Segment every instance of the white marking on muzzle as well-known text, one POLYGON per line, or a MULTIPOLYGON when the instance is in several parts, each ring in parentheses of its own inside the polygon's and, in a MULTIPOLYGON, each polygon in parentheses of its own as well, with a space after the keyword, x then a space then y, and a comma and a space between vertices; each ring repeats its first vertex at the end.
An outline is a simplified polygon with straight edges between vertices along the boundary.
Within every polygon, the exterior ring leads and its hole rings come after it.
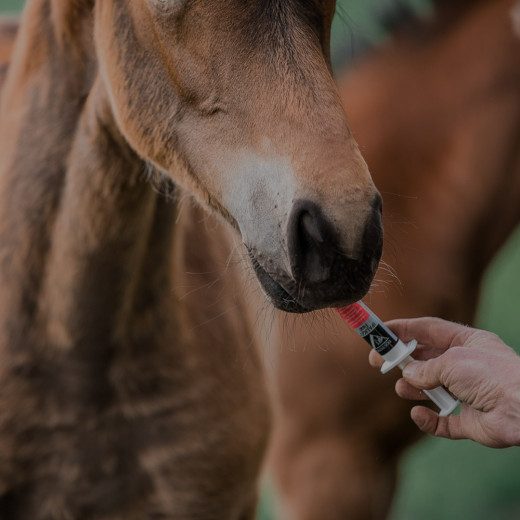
POLYGON ((222 195, 224 205, 237 221, 245 244, 266 259, 270 259, 270 265, 263 265, 269 272, 284 271, 289 274, 289 260, 286 253, 287 220, 293 205, 295 189, 295 175, 289 158, 270 154, 260 155, 254 151, 236 152, 232 162, 228 163, 224 176, 227 186, 222 195))

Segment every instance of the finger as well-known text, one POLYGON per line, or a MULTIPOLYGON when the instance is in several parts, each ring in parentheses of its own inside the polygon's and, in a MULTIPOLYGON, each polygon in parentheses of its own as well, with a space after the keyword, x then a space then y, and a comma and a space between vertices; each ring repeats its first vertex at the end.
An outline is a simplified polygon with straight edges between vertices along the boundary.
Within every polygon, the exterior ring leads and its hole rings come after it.
POLYGON ((395 390, 398 396, 404 399, 413 400, 426 400, 429 398, 422 391, 411 385, 405 380, 402 378, 396 382, 395 386, 395 390))
POLYGON ((422 361, 434 358, 439 356, 445 352, 445 350, 438 349, 430 346, 418 345, 414 351, 412 355, 415 360, 422 360, 422 361))
MULTIPOLYGON (((439 356, 445 351, 422 345, 418 345, 413 354, 413 358, 416 360, 426 360, 434 358, 439 356)), ((384 358, 373 349, 369 351, 369 362, 372 367, 376 368, 380 368, 384 362, 384 358)))
POLYGON ((440 357, 424 361, 414 361, 406 365, 403 370, 402 374, 406 381, 413 386, 420 389, 431 389, 442 385, 440 377, 443 371, 445 360, 442 356, 440 357))
POLYGON ((464 439, 469 438, 462 433, 460 416, 450 415, 445 417, 441 417, 431 409, 420 406, 416 406, 411 411, 412 420, 414 421, 421 431, 430 435, 455 440, 464 439))
POLYGON ((421 344, 443 350, 447 349, 454 345, 463 345, 465 341, 470 335, 474 333, 474 329, 462 325, 436 318, 420 318, 390 321, 386 324, 396 335, 406 342, 415 339, 421 344))
POLYGON ((377 368, 381 368, 382 364, 383 364, 384 360, 381 355, 376 352, 375 350, 371 350, 369 354, 369 362, 372 367, 377 368))
MULTIPOLYGON (((413 354, 413 358, 417 360, 425 360, 437 357, 443 353, 444 351, 433 348, 420 345, 414 350, 413 354)), ((384 362, 384 358, 373 349, 369 351, 369 362, 372 367, 376 368, 380 368, 384 362)))

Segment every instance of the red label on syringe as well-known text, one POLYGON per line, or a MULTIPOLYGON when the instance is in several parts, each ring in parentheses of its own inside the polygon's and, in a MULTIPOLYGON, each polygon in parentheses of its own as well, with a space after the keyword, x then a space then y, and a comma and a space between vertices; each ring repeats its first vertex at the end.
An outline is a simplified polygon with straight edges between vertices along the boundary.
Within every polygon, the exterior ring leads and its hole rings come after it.
POLYGON ((381 355, 387 354, 398 343, 399 339, 372 313, 361 302, 357 302, 348 306, 336 309, 342 318, 373 348, 381 355))

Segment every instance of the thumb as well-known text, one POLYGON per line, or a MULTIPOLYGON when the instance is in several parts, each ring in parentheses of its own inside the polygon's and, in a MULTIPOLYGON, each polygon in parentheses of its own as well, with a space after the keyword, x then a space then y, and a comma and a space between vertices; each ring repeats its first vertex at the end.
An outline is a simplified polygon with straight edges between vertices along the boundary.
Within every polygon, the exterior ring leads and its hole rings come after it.
POLYGON ((439 378, 440 374, 442 368, 438 358, 437 358, 425 361, 414 361, 408 364, 403 370, 403 376, 407 382, 420 389, 431 389, 441 385, 439 378))

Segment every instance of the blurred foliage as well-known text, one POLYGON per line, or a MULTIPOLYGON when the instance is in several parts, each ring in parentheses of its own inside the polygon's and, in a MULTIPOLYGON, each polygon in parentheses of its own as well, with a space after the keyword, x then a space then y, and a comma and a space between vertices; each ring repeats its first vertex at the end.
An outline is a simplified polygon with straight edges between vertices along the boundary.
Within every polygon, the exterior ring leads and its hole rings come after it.
MULTIPOLYGON (((401 467, 401 476, 391 520, 487 520, 517 520, 520 515, 520 447, 500 451, 488 449, 466 441, 453 442, 437 439, 426 439, 410 449, 404 458, 401 467)), ((520 228, 515 234, 490 268, 483 287, 477 326, 497 333, 509 344, 520 352, 520 321, 518 317, 520 291, 520 228)), ((376 45, 386 37, 385 25, 397 0, 338 0, 331 41, 334 65, 338 69, 346 65, 367 47, 376 45)), ((398 0, 399 7, 420 16, 428 13, 431 5, 430 0, 398 0)), ((272 518, 272 488, 267 486, 266 498, 261 503, 259 519, 268 520, 272 518)), ((0 0, 0 12, 16 12, 24 5, 23 0, 0 0)))
POLYGON ((431 0, 337 0, 336 15, 333 22, 333 28, 331 38, 331 49, 334 68, 338 70, 349 65, 354 57, 362 52, 368 47, 379 44, 387 35, 387 25, 393 23, 397 17, 426 16, 431 10, 431 0))
POLYGON ((520 321, 519 317, 520 297, 520 228, 518 228, 501 252, 495 259, 487 274, 483 289, 483 296, 480 303, 478 319, 478 323, 481 327, 498 333, 504 341, 520 353, 520 321))
POLYGON ((24 0, 0 0, 0 12, 16 12, 20 10, 21 10, 24 4, 24 0))

